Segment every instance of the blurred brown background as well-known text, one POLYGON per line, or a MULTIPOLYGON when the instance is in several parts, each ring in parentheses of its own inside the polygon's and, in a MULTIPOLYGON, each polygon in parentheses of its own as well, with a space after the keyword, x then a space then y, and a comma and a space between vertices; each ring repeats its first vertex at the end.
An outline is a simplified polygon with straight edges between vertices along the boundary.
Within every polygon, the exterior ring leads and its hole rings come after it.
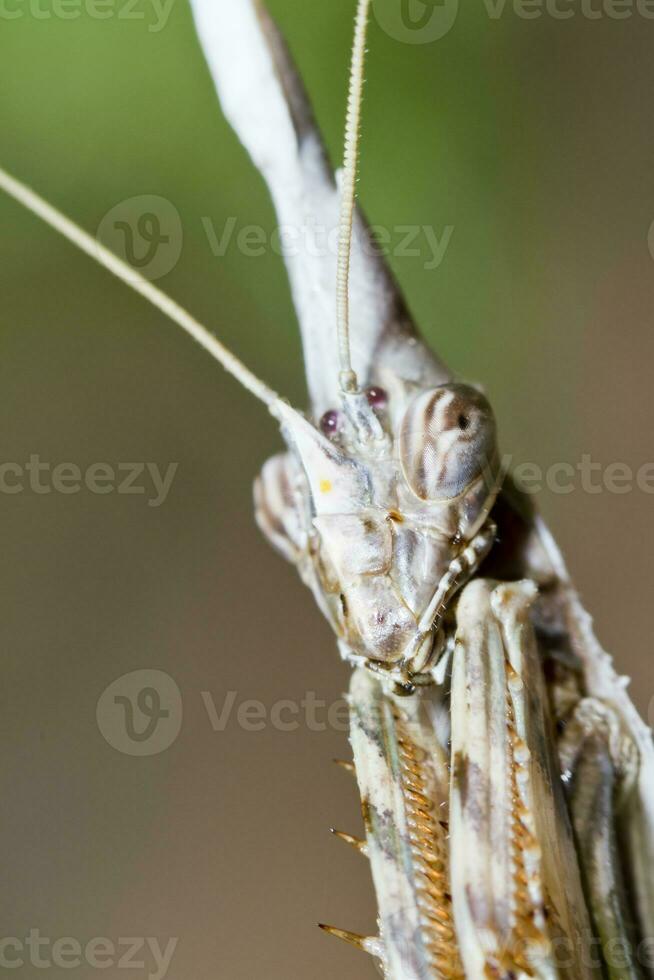
MULTIPOLYGON (((364 932, 374 929, 372 890, 365 862, 328 837, 329 825, 359 832, 355 789, 329 761, 349 751, 340 731, 245 731, 235 719, 239 703, 255 698, 269 711, 280 699, 337 701, 349 682, 328 629, 292 570, 271 552, 252 524, 250 483, 279 440, 267 415, 178 330, 16 205, 0 195, 2 461, 24 464, 33 453, 51 464, 179 463, 171 491, 161 507, 148 507, 148 494, 2 494, 2 777, 2 937, 73 937, 82 945, 95 937, 179 939, 167 976, 173 980, 236 980, 375 976, 373 965, 318 933, 319 919, 364 932), (174 677, 184 702, 182 733, 168 750, 146 759, 122 754, 106 742, 96 725, 96 704, 105 687, 125 673, 154 667, 174 677), (238 700, 224 732, 213 732, 201 692, 210 692, 219 713, 230 691, 238 700)), ((572 2, 573 18, 523 19, 509 3, 495 19, 481 0, 462 9, 447 36, 433 43, 407 44, 372 26, 361 198, 375 224, 455 227, 444 261, 426 272, 423 256, 391 259, 419 322, 445 359, 465 377, 485 383, 500 417, 503 450, 544 467, 590 454, 598 464, 651 462, 654 269, 647 236, 654 216, 654 127, 649 96, 654 86, 654 24, 634 7, 630 18, 617 19, 597 0, 594 21, 572 2)), ((158 283, 199 316, 265 378, 298 403, 303 399, 299 346, 282 261, 269 247, 255 259, 231 245, 222 257, 213 254, 206 235, 207 219, 219 235, 228 219, 275 228, 267 192, 221 116, 184 0, 174 0, 164 21, 145 0, 132 7, 115 0, 101 20, 89 8, 7 0, 0 13, 1 162, 94 233, 106 212, 133 196, 158 195, 180 214, 184 238, 179 261, 158 283)), ((559 538, 606 647, 614 652, 645 715, 654 692, 650 650, 653 497, 640 492, 587 494, 578 489, 566 496, 543 491, 539 504, 559 538)), ((301 66, 335 158, 339 155, 354 3, 271 0, 301 66)), ((104 972, 84 962, 75 977, 124 977, 116 958, 104 972)), ((158 973, 147 950, 144 966, 126 974, 139 979, 158 973)), ((28 957, 16 977, 36 975, 28 957)), ((53 963, 45 976, 71 973, 53 963)))

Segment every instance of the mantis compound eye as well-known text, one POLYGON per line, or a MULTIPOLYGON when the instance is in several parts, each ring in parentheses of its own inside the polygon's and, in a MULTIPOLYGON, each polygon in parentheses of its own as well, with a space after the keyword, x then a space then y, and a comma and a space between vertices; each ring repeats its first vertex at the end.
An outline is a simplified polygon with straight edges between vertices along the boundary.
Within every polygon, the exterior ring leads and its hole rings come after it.
POLYGON ((492 410, 486 398, 474 388, 461 384, 448 384, 419 394, 409 403, 400 426, 399 443, 400 462, 405 479, 412 492, 422 501, 441 501, 452 500, 463 494, 483 474, 487 474, 490 494, 494 474, 497 467, 496 426, 492 410))
POLYGON ((367 388, 365 393, 369 404, 374 408, 380 410, 386 408, 388 401, 388 394, 385 389, 378 386, 371 386, 367 388))
POLYGON ((330 409, 324 413, 320 420, 319 425, 322 432, 326 437, 331 437, 337 434, 342 427, 342 418, 340 413, 334 409, 330 409))

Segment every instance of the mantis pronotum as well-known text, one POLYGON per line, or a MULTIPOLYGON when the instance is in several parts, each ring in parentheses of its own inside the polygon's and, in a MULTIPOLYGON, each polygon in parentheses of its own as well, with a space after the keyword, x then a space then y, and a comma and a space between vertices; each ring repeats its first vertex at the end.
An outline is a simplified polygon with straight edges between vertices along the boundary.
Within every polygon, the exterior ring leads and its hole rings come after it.
MULTIPOLYGON (((635 955, 623 966, 611 962, 610 943, 627 941, 633 951, 648 933, 651 916, 651 742, 594 638, 551 537, 511 486, 498 487, 493 413, 480 392, 456 383, 415 336, 405 309, 381 263, 366 256, 364 223, 355 217, 351 288, 347 289, 349 222, 352 210, 354 152, 337 193, 299 82, 272 25, 255 3, 198 3, 198 27, 226 110, 269 182, 282 221, 306 220, 315 209, 333 227, 343 201, 337 333, 337 276, 331 264, 306 256, 290 270, 302 324, 312 409, 305 419, 222 349, 196 323, 147 284, 141 290, 194 335, 266 404, 280 421, 293 454, 267 463, 256 491, 258 519, 273 543, 297 565, 339 638, 341 652, 355 667, 352 686, 352 740, 368 838, 357 844, 371 859, 380 908, 380 937, 371 938, 330 930, 377 957, 389 978, 557 976, 640 976, 648 969, 635 955), (261 115, 245 119, 241 110, 255 78, 261 115), (584 954, 591 937, 598 939, 604 963, 584 954), (567 781, 568 810, 554 766, 557 755, 567 781), (629 895, 623 894, 624 878, 632 879, 629 895)), ((84 246, 94 244, 5 175, 2 186, 84 246)), ((361 3, 355 51, 354 102, 357 108, 366 7, 361 3)), ((105 253, 105 263, 119 273, 119 265, 105 253)), ((356 111, 349 137, 356 142, 356 111)))

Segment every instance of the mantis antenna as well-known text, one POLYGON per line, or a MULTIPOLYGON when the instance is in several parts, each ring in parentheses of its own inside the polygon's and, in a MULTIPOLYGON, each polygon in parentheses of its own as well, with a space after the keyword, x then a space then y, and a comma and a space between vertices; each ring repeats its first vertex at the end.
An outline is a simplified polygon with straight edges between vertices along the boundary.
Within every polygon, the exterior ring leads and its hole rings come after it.
POLYGON ((225 346, 187 311, 133 268, 121 259, 25 185, 0 168, 0 188, 16 200, 142 296, 178 325, 197 342, 241 384, 272 411, 279 398, 275 391, 256 376, 225 346))
POLYGON ((343 393, 356 392, 358 388, 357 376, 352 367, 349 330, 349 288, 352 234, 355 205, 357 170, 359 154, 361 109, 364 74, 365 48, 369 15, 370 0, 358 0, 347 109, 341 204, 340 208, 337 274, 337 329, 339 364, 340 368, 339 383, 343 393))

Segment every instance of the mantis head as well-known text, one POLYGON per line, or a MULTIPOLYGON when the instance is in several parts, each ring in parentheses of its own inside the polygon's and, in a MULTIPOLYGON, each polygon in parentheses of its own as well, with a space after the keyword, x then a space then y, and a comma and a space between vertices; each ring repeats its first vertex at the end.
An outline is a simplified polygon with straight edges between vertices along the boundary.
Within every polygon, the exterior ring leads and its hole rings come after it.
POLYGON ((387 673, 401 685, 411 685, 431 668, 441 648, 440 627, 454 594, 476 568, 494 538, 487 518, 499 489, 499 463, 494 415, 486 397, 473 387, 458 383, 421 388, 395 378, 390 386, 371 385, 361 395, 355 414, 349 410, 347 397, 341 409, 328 409, 316 424, 281 401, 275 409, 291 453, 284 464, 265 470, 256 492, 258 522, 279 547, 279 528, 286 534, 285 554, 294 560, 334 628, 344 657, 387 673), (364 415, 363 401, 369 411, 363 438, 356 422, 364 415))

